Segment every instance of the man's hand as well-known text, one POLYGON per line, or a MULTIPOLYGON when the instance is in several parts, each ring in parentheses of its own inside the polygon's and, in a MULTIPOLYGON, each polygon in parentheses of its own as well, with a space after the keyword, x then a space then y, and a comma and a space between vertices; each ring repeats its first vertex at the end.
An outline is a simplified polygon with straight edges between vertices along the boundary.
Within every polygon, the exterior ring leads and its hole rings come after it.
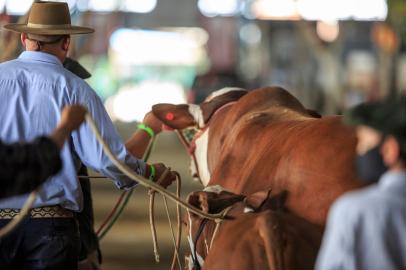
POLYGON ((143 120, 143 124, 144 124, 148 127, 149 127, 154 131, 155 135, 156 135, 162 131, 162 127, 163 123, 154 115, 152 111, 149 111, 145 116, 143 120))
POLYGON ((59 148, 62 148, 64 142, 70 134, 73 131, 79 128, 81 124, 85 121, 85 116, 87 112, 86 108, 80 105, 69 105, 71 106, 66 106, 63 110, 61 114, 61 119, 57 127, 49 137, 57 144, 59 148))
POLYGON ((153 164, 153 167, 154 165, 156 171, 155 174, 153 181, 155 181, 160 185, 165 188, 167 188, 172 182, 176 180, 176 175, 171 171, 165 165, 161 163, 153 164), (165 175, 162 179, 162 177, 165 173, 165 175))
POLYGON ((84 106, 78 105, 69 105, 71 106, 66 106, 63 110, 61 114, 61 118, 58 127, 61 127, 65 129, 69 132, 71 132, 79 128, 81 124, 85 121, 85 116, 87 112, 87 110, 84 106))

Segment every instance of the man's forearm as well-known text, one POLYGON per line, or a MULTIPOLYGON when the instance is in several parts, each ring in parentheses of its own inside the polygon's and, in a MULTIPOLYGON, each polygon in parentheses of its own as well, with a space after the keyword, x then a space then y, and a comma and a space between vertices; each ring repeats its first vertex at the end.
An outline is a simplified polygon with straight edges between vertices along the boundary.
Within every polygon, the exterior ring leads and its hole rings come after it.
POLYGON ((52 133, 49 137, 52 139, 59 148, 60 149, 63 147, 64 143, 70 134, 70 130, 63 126, 58 126, 52 133))
POLYGON ((46 137, 42 137, 31 143, 23 144, 18 143, 10 145, 5 145, 0 143, 0 154, 1 160, 0 164, 1 172, 1 188, 0 197, 16 195, 26 193, 32 190, 38 186, 50 176, 58 172, 62 168, 62 163, 59 154, 59 150, 54 141, 46 137))
POLYGON ((162 123, 152 112, 148 112, 145 116, 142 123, 138 124, 138 129, 133 135, 126 143, 126 147, 129 152, 135 157, 142 159, 146 151, 151 139, 162 131, 162 123))
POLYGON ((148 133, 141 129, 138 129, 126 143, 125 145, 129 153, 130 153, 135 157, 139 159, 142 159, 146 151, 151 139, 152 139, 148 133))

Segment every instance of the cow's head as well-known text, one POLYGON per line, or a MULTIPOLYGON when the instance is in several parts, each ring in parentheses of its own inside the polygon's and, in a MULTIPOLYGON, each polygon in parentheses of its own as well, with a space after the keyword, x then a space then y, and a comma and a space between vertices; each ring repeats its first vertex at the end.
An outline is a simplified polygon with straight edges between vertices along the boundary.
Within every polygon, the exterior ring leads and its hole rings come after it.
POLYGON ((191 168, 192 176, 200 180, 205 187, 210 179, 210 172, 208 164, 208 159, 209 125, 211 118, 225 106, 237 100, 247 93, 247 91, 239 88, 224 88, 213 93, 202 103, 198 105, 194 104, 182 104, 178 105, 168 104, 158 104, 153 106, 152 110, 154 114, 163 124, 171 129, 177 130, 182 137, 185 145, 189 150, 192 160, 191 168), (184 136, 186 132, 189 136, 184 136))
MULTIPOLYGON (((277 210, 283 209, 283 207, 286 196, 285 192, 271 197, 270 191, 263 191, 247 196, 240 195, 229 192, 218 186, 209 186, 204 191, 194 192, 188 195, 188 203, 198 208, 207 213, 219 213, 226 210, 226 219, 222 222, 232 222, 233 219, 241 217, 248 213, 257 213, 268 209, 277 210)), ((205 219, 188 211, 186 221, 188 236, 188 240, 190 248, 190 255, 185 258, 190 269, 194 269, 197 263, 201 268, 205 259, 208 254, 218 232, 218 227, 216 232, 216 226, 220 226, 216 222, 205 219)))

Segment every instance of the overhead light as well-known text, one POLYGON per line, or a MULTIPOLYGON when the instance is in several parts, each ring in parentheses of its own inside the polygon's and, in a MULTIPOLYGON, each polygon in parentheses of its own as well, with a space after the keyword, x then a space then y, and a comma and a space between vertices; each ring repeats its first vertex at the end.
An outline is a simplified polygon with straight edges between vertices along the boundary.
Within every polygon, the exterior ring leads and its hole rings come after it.
POLYGON ((346 20, 385 20, 388 12, 387 1, 385 0, 322 0, 255 0, 252 4, 251 9, 256 18, 260 19, 289 20, 295 20, 299 19, 321 21, 346 20))
POLYGON ((201 46, 205 46, 207 44, 209 37, 207 31, 202 28, 198 27, 164 27, 157 29, 163 31, 170 32, 174 32, 179 33, 185 36, 186 36, 192 40, 194 40, 194 44, 199 47, 201 46))
POLYGON ((239 10, 239 7, 238 0, 199 0, 198 3, 198 7, 201 13, 206 16, 210 17, 219 16, 233 16, 237 14, 239 10))
POLYGON ((388 10, 387 4, 386 0, 357 0, 356 2, 352 1, 352 8, 353 10, 352 15, 353 19, 358 20, 385 20, 387 16, 388 10))
POLYGON ((299 19, 296 9, 296 2, 293 0, 258 0, 253 3, 252 11, 256 18, 261 19, 277 19, 275 20, 282 19, 299 19))
POLYGON ((121 65, 189 65, 193 66, 198 64, 205 55, 205 50, 201 43, 202 39, 197 39, 192 35, 187 34, 180 32, 158 31, 148 30, 138 30, 122 28, 115 31, 110 38, 110 44, 113 61, 121 65))
POLYGON ((154 10, 157 4, 157 0, 122 0, 120 10, 127 12, 144 13, 148 13, 154 10))
POLYGON ((336 40, 339 34, 339 25, 337 21, 332 21, 328 22, 324 21, 318 21, 316 26, 316 30, 317 34, 321 40, 328 42, 332 42, 336 40))
POLYGON ((387 4, 386 0, 358 0, 356 1, 350 0, 297 0, 296 4, 299 15, 307 20, 322 20, 326 21, 337 20, 385 20, 387 16, 387 4))
MULTIPOLYGON (((296 4, 298 12, 303 19, 308 20, 316 20, 331 21, 339 19, 343 16, 342 5, 338 1, 320 0, 297 0, 296 4)), ((347 1, 343 0, 341 1, 347 1)))
POLYGON ((114 98, 109 99, 109 107, 113 109, 109 114, 113 114, 112 117, 124 122, 131 122, 136 121, 141 122, 146 114, 151 110, 152 106, 158 103, 165 103, 178 104, 185 103, 186 101, 183 87, 177 83, 152 81, 146 81, 137 86, 129 86, 121 89, 114 98))

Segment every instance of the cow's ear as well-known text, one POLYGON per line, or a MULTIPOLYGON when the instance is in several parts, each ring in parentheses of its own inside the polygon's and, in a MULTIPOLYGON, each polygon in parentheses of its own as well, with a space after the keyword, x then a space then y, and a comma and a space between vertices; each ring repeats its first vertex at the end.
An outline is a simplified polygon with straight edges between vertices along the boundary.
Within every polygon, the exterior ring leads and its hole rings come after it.
POLYGON ((192 126, 196 125, 194 118, 189 111, 189 105, 185 104, 177 105, 170 104, 166 104, 162 103, 163 104, 157 104, 152 107, 152 111, 156 117, 166 125, 174 129, 183 129, 192 126))
POLYGON ((284 191, 278 194, 274 195, 271 194, 271 190, 267 190, 269 191, 260 191, 248 196, 245 198, 245 202, 248 206, 256 211, 261 211, 266 209, 279 210, 284 208, 284 206, 286 199, 287 193, 288 192, 284 191))
POLYGON ((200 191, 191 193, 188 197, 188 203, 200 209, 206 213, 218 213, 237 202, 242 201, 245 197, 245 196, 232 193, 231 192, 223 191, 219 193, 211 192, 200 191))
POLYGON ((203 114, 204 122, 206 125, 210 119, 218 109, 229 103, 238 101, 241 97, 248 93, 246 90, 240 89, 234 89, 236 90, 231 89, 227 92, 221 92, 228 89, 223 89, 213 93, 214 96, 209 96, 209 97, 206 101, 201 104, 200 105, 203 114))
POLYGON ((261 208, 261 207, 270 196, 271 194, 271 190, 267 190, 269 191, 260 191, 248 196, 245 198, 245 202, 247 205, 255 210, 257 210, 261 208))

